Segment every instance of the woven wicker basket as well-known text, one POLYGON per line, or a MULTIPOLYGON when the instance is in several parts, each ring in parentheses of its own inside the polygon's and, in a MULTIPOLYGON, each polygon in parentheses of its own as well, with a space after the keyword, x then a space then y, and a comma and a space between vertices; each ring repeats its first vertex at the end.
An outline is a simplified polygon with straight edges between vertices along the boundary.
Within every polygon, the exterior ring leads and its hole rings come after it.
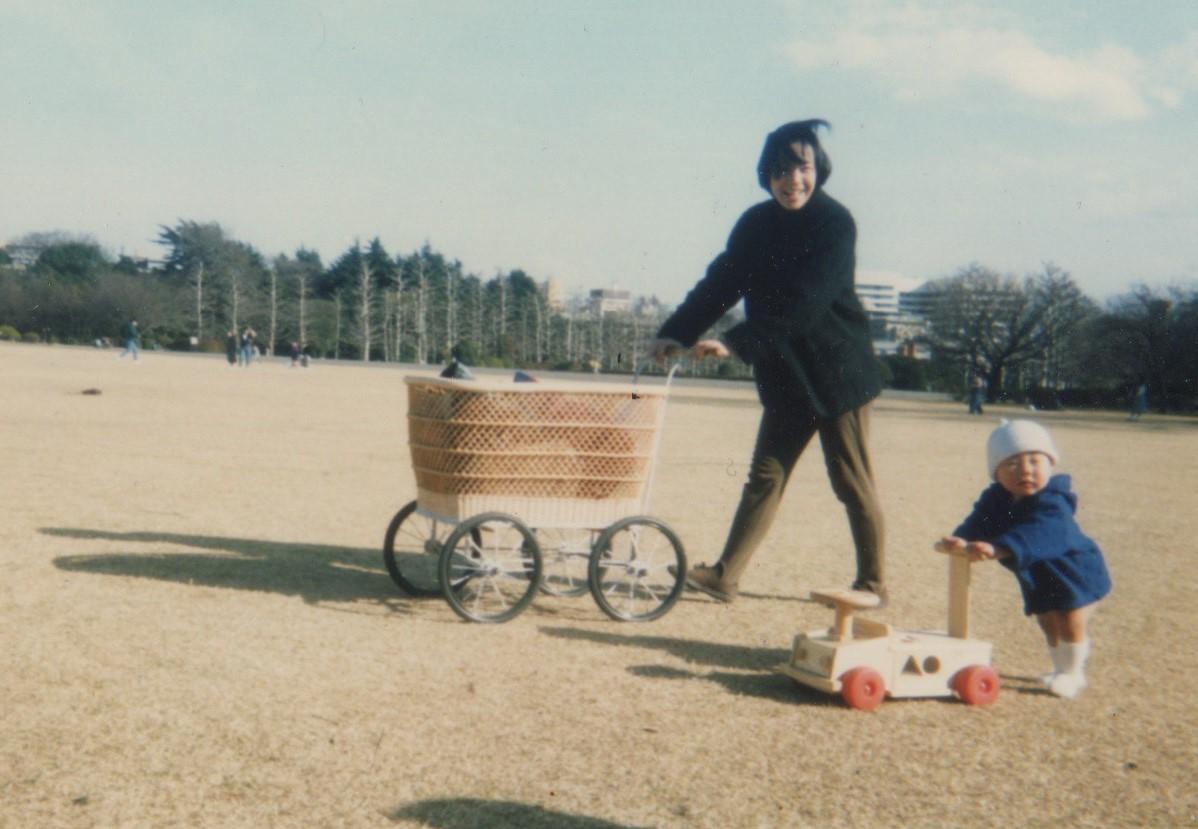
POLYGON ((632 389, 624 385, 568 382, 515 383, 511 381, 465 380, 407 376, 409 441, 421 509, 456 521, 486 511, 508 511, 532 527, 602 527, 621 517, 641 512, 664 408, 665 390, 658 387, 632 389))

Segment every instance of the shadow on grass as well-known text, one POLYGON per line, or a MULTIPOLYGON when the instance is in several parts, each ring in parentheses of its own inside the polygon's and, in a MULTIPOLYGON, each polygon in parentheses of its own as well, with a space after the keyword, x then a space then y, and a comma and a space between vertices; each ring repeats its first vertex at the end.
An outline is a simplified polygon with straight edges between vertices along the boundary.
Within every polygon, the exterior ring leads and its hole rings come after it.
POLYGON ((1037 696, 1052 696, 1051 692, 1044 686, 1039 678, 999 673, 1003 693, 1007 692, 1037 696))
POLYGON ((386 816, 393 821, 415 820, 435 829, 643 829, 629 824, 621 824, 597 818, 582 816, 522 803, 471 798, 448 798, 421 801, 399 808, 386 816))
MULTIPOLYGON (((751 599, 784 602, 793 602, 815 604, 813 600, 808 597, 804 596, 764 593, 742 591, 738 593, 738 599, 751 599)), ((723 606, 725 603, 687 587, 679 601, 695 601, 723 606)))
POLYGON ((661 665, 630 666, 629 672, 638 677, 663 680, 704 680, 720 685, 734 695, 753 697, 791 705, 822 706, 840 706, 840 696, 824 694, 796 683, 784 676, 773 672, 757 672, 749 673, 722 671, 699 673, 661 665))
POLYGON ((667 653, 691 663, 727 670, 694 671, 657 664, 630 666, 628 672, 640 677, 661 680, 702 680, 717 683, 733 694, 755 697, 788 704, 827 705, 836 703, 830 696, 800 686, 773 670, 775 666, 786 661, 790 654, 786 649, 728 645, 703 641, 634 634, 629 635, 572 628, 541 627, 541 632, 550 636, 622 647, 634 647, 667 653))
POLYGON ((112 532, 87 528, 41 528, 44 535, 74 539, 126 542, 132 545, 176 545, 200 549, 202 553, 141 551, 85 555, 60 556, 52 563, 65 571, 154 579, 185 584, 268 592, 299 597, 310 603, 370 600, 381 602, 413 601, 398 590, 383 568, 380 550, 281 542, 253 539, 154 532, 112 532))
POLYGON ((638 634, 627 634, 573 628, 541 627, 541 631, 547 635, 565 639, 580 640, 621 647, 632 647, 665 652, 684 660, 702 665, 750 671, 766 671, 787 658, 789 654, 788 650, 776 648, 762 648, 722 644, 704 641, 638 634))

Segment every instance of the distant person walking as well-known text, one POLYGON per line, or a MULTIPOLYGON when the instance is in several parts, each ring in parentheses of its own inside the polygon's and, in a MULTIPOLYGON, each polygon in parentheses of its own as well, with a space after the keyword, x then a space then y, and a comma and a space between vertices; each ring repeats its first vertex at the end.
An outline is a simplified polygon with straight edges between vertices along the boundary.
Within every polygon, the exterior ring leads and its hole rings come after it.
POLYGON ((968 399, 968 413, 971 415, 983 415, 983 406, 987 385, 985 380, 980 373, 974 372, 971 377, 968 399))
POLYGON ((123 358, 127 353, 132 355, 134 361, 138 360, 139 356, 140 340, 141 336, 137 321, 133 318, 126 327, 125 332, 125 346, 119 356, 123 358))
POLYGON ((225 342, 225 349, 227 360, 230 366, 235 366, 238 360, 239 344, 239 340, 235 330, 231 329, 227 331, 225 342))
POLYGON ((1135 421, 1148 411, 1148 390, 1146 384, 1141 383, 1138 387, 1133 397, 1132 405, 1129 419, 1135 421))
POLYGON ((248 367, 254 358, 255 352, 255 342, 256 334, 251 327, 246 326, 241 335, 240 342, 240 361, 242 366, 248 367))

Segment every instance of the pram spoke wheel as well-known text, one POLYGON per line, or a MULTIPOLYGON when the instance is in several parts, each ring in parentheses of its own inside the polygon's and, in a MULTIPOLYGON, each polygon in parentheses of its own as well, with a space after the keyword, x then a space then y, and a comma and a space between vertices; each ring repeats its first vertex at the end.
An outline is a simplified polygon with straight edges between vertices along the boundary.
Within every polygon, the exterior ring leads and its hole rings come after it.
POLYGON ((649 621, 665 615, 682 593, 687 566, 683 546, 673 531, 661 521, 647 516, 633 516, 616 522, 602 532, 592 551, 588 569, 588 579, 591 592, 598 606, 611 618, 621 621, 649 621))
POLYGON ((441 595, 438 573, 438 563, 443 543, 452 526, 427 517, 417 512, 417 501, 412 501, 398 511, 387 528, 383 548, 384 563, 392 579, 400 589, 411 596, 422 597, 441 595))
POLYGON ((459 524, 446 540, 440 556, 438 573, 441 590, 455 612, 465 620, 489 623, 505 622, 522 612, 532 600, 542 581, 542 558, 537 540, 532 531, 515 517, 502 513, 484 513, 470 518, 459 524))
POLYGON ((598 534, 596 530, 568 528, 545 528, 537 527, 535 531, 539 546, 543 564, 542 592, 559 597, 574 597, 588 592, 588 566, 591 553, 598 534))

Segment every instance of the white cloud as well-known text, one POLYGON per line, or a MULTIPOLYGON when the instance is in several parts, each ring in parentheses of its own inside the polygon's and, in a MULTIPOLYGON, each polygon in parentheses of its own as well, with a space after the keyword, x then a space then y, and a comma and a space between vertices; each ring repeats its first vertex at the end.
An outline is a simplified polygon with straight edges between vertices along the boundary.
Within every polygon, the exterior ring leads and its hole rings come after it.
POLYGON ((1123 46, 1110 43, 1071 53, 1042 44, 1007 19, 999 20, 970 5, 941 11, 922 5, 908 5, 897 9, 866 2, 856 14, 844 14, 826 29, 808 18, 802 28, 808 34, 790 44, 788 51, 796 66, 806 69, 837 67, 870 72, 900 100, 947 96, 980 84, 996 86, 1014 95, 1051 105, 1053 113, 1069 119, 1142 120, 1159 107, 1178 108, 1187 90, 1198 87, 1198 34, 1157 55, 1142 56, 1123 46))

